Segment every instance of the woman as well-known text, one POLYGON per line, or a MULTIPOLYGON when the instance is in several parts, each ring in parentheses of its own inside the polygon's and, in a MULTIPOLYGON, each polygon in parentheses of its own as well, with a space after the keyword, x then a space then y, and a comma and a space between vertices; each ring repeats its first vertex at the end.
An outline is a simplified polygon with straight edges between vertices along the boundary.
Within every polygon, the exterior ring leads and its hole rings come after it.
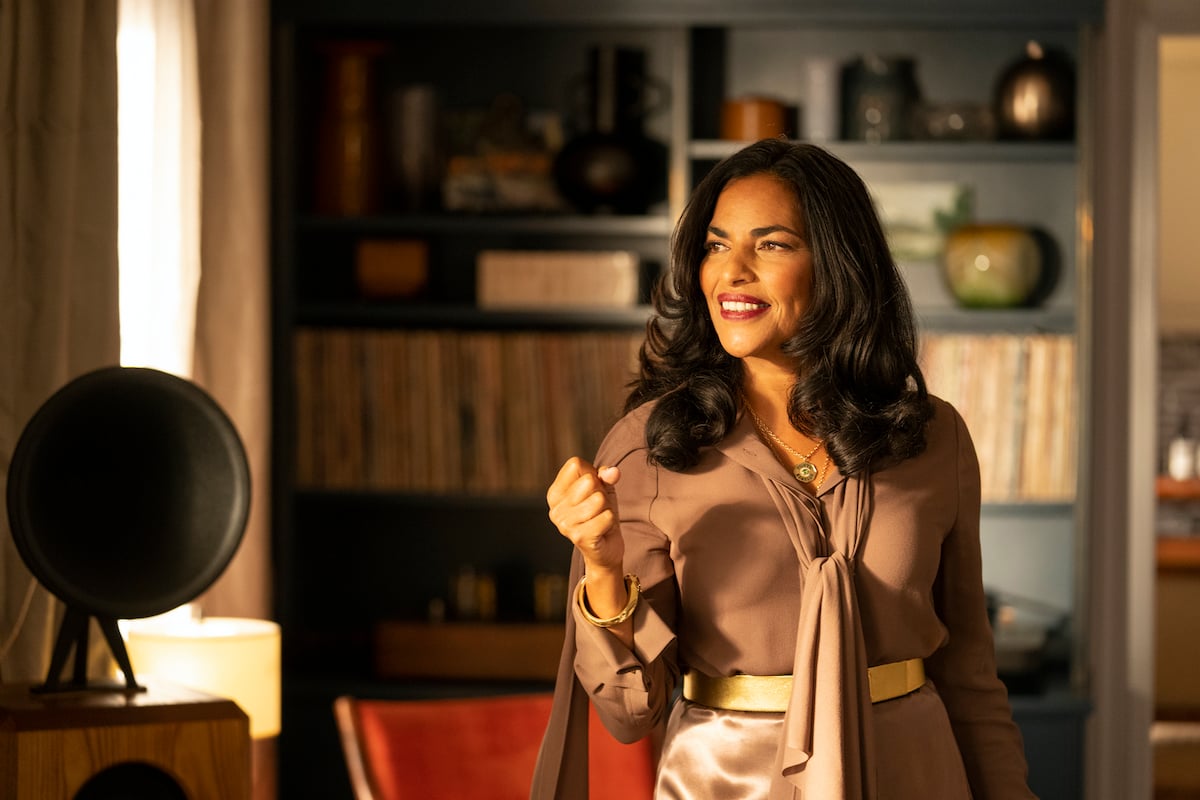
POLYGON ((714 800, 752 798, 952 800, 1030 797, 1020 736, 996 671, 980 566, 978 462, 963 420, 948 404, 927 394, 918 365, 912 308, 864 184, 848 166, 818 147, 767 139, 746 148, 716 166, 697 187, 672 240, 671 271, 659 293, 625 416, 609 433, 593 463, 574 457, 563 466, 547 493, 551 521, 574 543, 573 594, 553 713, 534 780, 534 798, 586 797, 586 714, 590 701, 613 736, 630 742, 666 724, 655 797, 714 800))

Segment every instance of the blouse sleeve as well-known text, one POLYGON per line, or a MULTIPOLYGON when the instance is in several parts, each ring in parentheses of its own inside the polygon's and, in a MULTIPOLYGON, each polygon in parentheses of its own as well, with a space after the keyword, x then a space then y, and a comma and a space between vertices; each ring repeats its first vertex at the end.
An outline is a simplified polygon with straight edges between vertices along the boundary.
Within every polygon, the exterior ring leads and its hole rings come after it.
POLYGON ((948 630, 948 642, 927 660, 927 667, 947 709, 975 800, 1009 800, 1034 797, 1027 786, 1027 768, 1020 731, 1013 721, 1006 688, 996 675, 994 640, 988 620, 983 586, 979 529, 981 499, 978 459, 969 433, 959 413, 953 412, 957 442, 958 514, 954 525, 943 542, 939 573, 934 588, 937 611, 948 630))
POLYGON ((621 467, 621 477, 616 486, 620 524, 625 541, 625 572, 638 575, 644 593, 633 615, 633 650, 629 649, 610 632, 587 622, 573 602, 576 653, 574 673, 591 699, 601 721, 617 740, 629 743, 649 734, 664 717, 680 673, 676 661, 675 632, 677 593, 668 538, 651 522, 651 512, 657 492, 657 468, 647 463, 645 448, 635 448, 623 453, 611 447, 611 438, 602 446, 596 463, 621 467))

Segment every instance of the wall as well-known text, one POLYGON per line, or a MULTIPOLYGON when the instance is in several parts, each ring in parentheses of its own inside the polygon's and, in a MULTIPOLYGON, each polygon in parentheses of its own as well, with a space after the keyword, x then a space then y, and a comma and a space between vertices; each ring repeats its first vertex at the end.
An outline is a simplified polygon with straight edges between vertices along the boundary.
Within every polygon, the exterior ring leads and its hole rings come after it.
POLYGON ((1196 209, 1200 204, 1200 151, 1196 147, 1196 131, 1200 129, 1200 105, 1197 101, 1197 88, 1200 84, 1200 36, 1164 36, 1160 45, 1160 99, 1159 114, 1160 132, 1159 205, 1161 217, 1159 235, 1159 325, 1163 333, 1200 332, 1200 266, 1196 255, 1200 248, 1200 228, 1196 223, 1196 209))

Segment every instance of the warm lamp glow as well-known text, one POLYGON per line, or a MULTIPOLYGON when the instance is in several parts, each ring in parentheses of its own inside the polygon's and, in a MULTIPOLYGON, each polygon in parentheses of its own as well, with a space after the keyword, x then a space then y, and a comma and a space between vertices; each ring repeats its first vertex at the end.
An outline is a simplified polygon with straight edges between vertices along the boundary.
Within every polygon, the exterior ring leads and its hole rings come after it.
POLYGON ((248 714, 252 738, 276 736, 280 730, 280 629, 276 623, 263 620, 221 617, 172 619, 165 617, 124 623, 129 658, 137 678, 154 678, 233 700, 248 714))

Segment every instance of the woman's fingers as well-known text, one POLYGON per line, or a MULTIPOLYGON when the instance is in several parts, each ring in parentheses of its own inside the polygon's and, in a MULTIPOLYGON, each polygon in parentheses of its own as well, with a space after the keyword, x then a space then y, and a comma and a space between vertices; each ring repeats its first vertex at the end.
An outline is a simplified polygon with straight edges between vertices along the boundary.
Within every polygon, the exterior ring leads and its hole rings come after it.
POLYGON ((595 467, 583 459, 571 458, 563 465, 547 492, 550 519, 562 535, 570 540, 579 550, 588 564, 615 565, 619 569, 624 549, 618 526, 615 492, 612 485, 620 478, 619 469, 611 467, 595 467))
POLYGON ((566 534, 566 528, 583 523, 610 509, 614 499, 605 491, 605 484, 594 474, 579 475, 570 485, 554 493, 554 497, 550 504, 550 519, 566 534))
POLYGON ((580 477, 591 474, 596 474, 596 469, 588 462, 578 457, 572 457, 563 464, 547 491, 547 501, 551 507, 561 502, 567 493, 580 477))
POLYGON ((603 466, 596 469, 598 476, 608 485, 614 485, 620 480, 620 468, 603 466))

